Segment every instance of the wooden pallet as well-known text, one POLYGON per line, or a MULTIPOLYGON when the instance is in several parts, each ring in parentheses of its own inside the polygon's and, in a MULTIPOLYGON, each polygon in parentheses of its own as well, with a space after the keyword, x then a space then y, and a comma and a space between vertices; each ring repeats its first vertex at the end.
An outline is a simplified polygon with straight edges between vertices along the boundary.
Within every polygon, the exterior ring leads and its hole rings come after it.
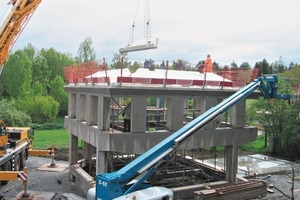
POLYGON ((195 191, 194 194, 196 200, 230 200, 234 199, 237 200, 242 200, 249 199, 262 196, 266 196, 267 192, 267 185, 265 182, 256 180, 252 180, 248 181, 235 184, 230 184, 206 189, 198 191, 195 191))

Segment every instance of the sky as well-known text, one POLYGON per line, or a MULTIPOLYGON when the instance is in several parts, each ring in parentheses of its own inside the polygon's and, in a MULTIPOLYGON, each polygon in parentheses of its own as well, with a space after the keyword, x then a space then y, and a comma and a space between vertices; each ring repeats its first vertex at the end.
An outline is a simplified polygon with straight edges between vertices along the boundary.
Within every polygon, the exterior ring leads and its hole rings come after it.
MULTIPOLYGON (((135 23, 134 36, 134 41, 144 39, 145 16, 148 12, 151 26, 151 35, 158 38, 158 49, 128 53, 128 59, 133 60, 139 60, 152 59, 157 62, 164 60, 172 61, 180 58, 193 64, 205 59, 207 54, 211 54, 213 60, 222 66, 230 65, 233 61, 239 65, 246 61, 252 66, 265 58, 270 64, 281 59, 287 66, 292 62, 300 64, 300 0, 173 0, 149 0, 148 4, 143 0, 85 0, 43 0, 15 44, 13 50, 22 49, 29 43, 38 49, 44 48, 48 49, 52 47, 60 52, 69 54, 74 57, 78 55, 78 50, 81 43, 89 36, 92 40, 97 59, 106 58, 107 62, 111 63, 114 53, 118 52, 119 48, 124 47, 128 44, 133 22, 135 23), (146 10, 145 5, 150 6, 146 10)), ((5 15, 12 7, 7 5, 9 0, 0 0, 0 21, 2 26, 5 15)))

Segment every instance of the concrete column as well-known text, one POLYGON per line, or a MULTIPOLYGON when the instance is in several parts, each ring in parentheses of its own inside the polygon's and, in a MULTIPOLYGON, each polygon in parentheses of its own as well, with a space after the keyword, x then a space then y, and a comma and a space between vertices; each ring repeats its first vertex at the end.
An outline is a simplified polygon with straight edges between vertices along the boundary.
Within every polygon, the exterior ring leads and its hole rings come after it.
POLYGON ((96 96, 90 96, 89 101, 87 98, 87 102, 91 102, 90 103, 88 106, 88 113, 90 114, 87 114, 89 120, 87 120, 87 125, 88 125, 92 126, 97 125, 98 119, 98 97, 96 96))
MULTIPOLYGON (((202 97, 201 99, 200 106, 201 111, 200 113, 202 114, 211 108, 217 105, 218 101, 216 97, 202 97)), ((215 129, 216 127, 216 120, 213 120, 207 124, 202 128, 206 129, 215 129)))
POLYGON ((96 156, 97 157, 96 160, 97 160, 96 163, 97 161, 96 168, 96 174, 103 173, 103 172, 107 172, 107 152, 103 151, 97 151, 96 156))
POLYGON ((69 150, 69 164, 72 165, 76 164, 78 160, 78 137, 74 136, 75 135, 70 134, 69 150))
POLYGON ((246 104, 246 100, 244 100, 233 106, 231 113, 231 124, 232 124, 234 128, 243 128, 245 125, 245 116, 246 104))
POLYGON ((86 115, 85 120, 86 118, 86 124, 89 126, 93 125, 91 123, 91 117, 92 119, 91 114, 92 110, 90 109, 92 105, 91 99, 91 95, 87 94, 86 95, 86 106, 85 104, 86 115))
POLYGON ((201 98, 194 98, 194 111, 193 115, 195 115, 193 117, 195 118, 199 116, 201 112, 200 108, 201 110, 201 105, 200 101, 201 103, 201 98))
POLYGON ((111 116, 111 98, 109 97, 104 97, 103 112, 104 110, 103 115, 103 130, 109 130, 110 126, 111 116))
POLYGON ((101 130, 108 130, 110 125, 110 114, 111 112, 110 107, 111 99, 107 97, 99 96, 98 99, 98 114, 97 118, 98 129, 101 130))
POLYGON ((84 153, 83 151, 84 156, 83 154, 84 159, 91 159, 93 152, 93 146, 89 144, 89 143, 84 141, 84 153))
POLYGON ((70 93, 68 96, 68 117, 72 119, 76 119, 76 94, 70 93))
POLYGON ((81 94, 77 94, 76 99, 76 120, 80 122, 83 121, 85 121, 86 113, 86 96, 81 94))
POLYGON ((176 96, 167 99, 167 127, 170 131, 174 131, 177 130, 183 126, 183 123, 184 117, 183 113, 184 97, 176 97, 176 96))
POLYGON ((136 133, 134 132, 138 133, 143 132, 143 134, 146 130, 146 119, 147 99, 144 97, 138 96, 140 97, 135 96, 137 97, 132 97, 131 112, 131 132, 136 133))
POLYGON ((234 146, 227 146, 225 147, 226 161, 226 170, 225 179, 230 182, 235 184, 237 182, 236 179, 237 170, 238 162, 238 148, 235 144, 234 146))

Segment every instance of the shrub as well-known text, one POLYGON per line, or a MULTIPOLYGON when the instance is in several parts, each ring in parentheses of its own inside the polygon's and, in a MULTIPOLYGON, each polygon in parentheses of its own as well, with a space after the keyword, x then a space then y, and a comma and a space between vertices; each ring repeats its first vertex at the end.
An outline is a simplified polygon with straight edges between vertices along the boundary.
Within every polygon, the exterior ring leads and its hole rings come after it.
POLYGON ((31 118, 24 112, 20 110, 16 109, 15 102, 16 101, 0 100, 0 119, 2 119, 8 127, 9 126, 28 126, 31 122, 31 118))
POLYGON ((35 96, 32 100, 28 99, 26 99, 18 100, 20 109, 24 109, 27 114, 30 115, 33 123, 43 123, 51 121, 57 117, 59 108, 59 103, 56 101, 50 96, 35 96))

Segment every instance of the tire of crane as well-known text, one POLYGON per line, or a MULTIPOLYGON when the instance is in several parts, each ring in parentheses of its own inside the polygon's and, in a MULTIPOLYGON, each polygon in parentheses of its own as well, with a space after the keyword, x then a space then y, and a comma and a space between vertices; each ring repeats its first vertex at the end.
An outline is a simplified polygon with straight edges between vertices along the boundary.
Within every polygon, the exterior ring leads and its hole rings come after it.
MULTIPOLYGON (((12 166, 10 161, 7 162, 3 165, 2 165, 1 169, 2 167, 2 171, 11 171, 12 170, 12 166)), ((7 181, 3 181, 2 180, 1 185, 5 185, 9 182, 7 181)))
POLYGON ((24 150, 19 154, 20 156, 20 165, 19 170, 23 170, 23 169, 26 165, 26 159, 27 155, 26 157, 26 151, 24 150))
POLYGON ((15 157, 14 166, 15 164, 14 169, 14 171, 19 171, 21 166, 20 157, 20 155, 16 155, 15 157))

